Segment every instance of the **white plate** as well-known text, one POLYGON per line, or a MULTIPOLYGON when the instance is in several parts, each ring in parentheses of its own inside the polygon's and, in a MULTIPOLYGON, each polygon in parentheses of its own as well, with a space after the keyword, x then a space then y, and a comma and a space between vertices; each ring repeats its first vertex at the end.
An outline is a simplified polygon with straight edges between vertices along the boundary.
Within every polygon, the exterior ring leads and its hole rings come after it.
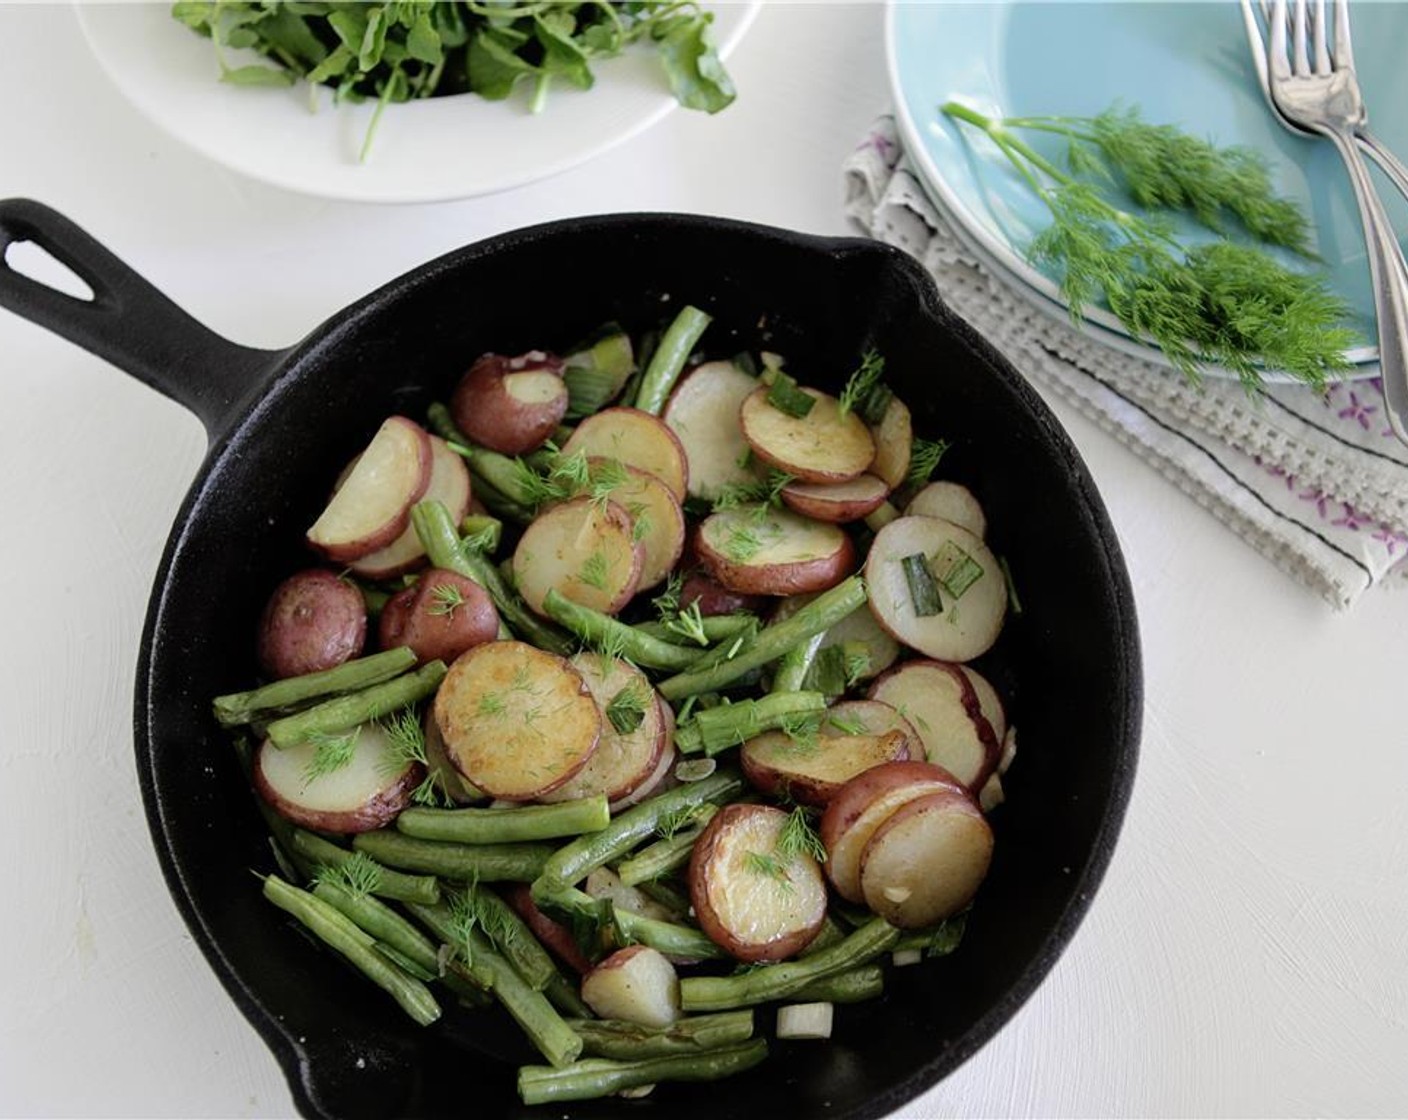
MULTIPOLYGON (((938 112, 941 102, 954 97, 990 114, 1030 115, 1045 113, 1091 115, 1117 103, 1139 106, 1149 121, 1172 121, 1222 144, 1242 144, 1266 154, 1277 187, 1299 202, 1313 221, 1331 288, 1350 304, 1350 323, 1365 342, 1345 355, 1359 366, 1342 376, 1377 376, 1374 319, 1362 238, 1349 184, 1330 145, 1292 135, 1275 123, 1257 85, 1236 3, 1020 3, 1004 0, 981 3, 903 3, 890 0, 887 23, 888 64, 901 136, 928 193, 985 263, 997 262, 1018 291, 1041 309, 1065 316, 1065 305, 1054 275, 1031 266, 1023 250, 1050 217, 993 146, 938 112)), ((1398 144, 1408 143, 1408 115, 1393 113, 1405 86, 1401 57, 1402 32, 1408 31, 1408 5, 1359 4, 1355 6, 1356 36, 1366 87, 1377 93, 1375 121, 1398 144)), ((1143 359, 1168 364, 1160 350, 1131 337, 1102 303, 1087 306, 1081 329, 1143 359)), ((1025 137, 1050 157, 1061 158, 1057 141, 1035 134, 1025 137)), ((1401 236, 1408 240, 1408 211, 1388 197, 1401 236)), ((1179 224, 1180 235, 1194 241, 1208 237, 1190 221, 1179 224)))
MULTIPOLYGON (((554 87, 541 114, 530 114, 525 95, 495 103, 467 94, 386 106, 367 163, 357 161, 374 104, 332 106, 330 90, 320 89, 318 111, 310 111, 309 87, 304 82, 289 88, 237 87, 221 82, 212 44, 172 18, 169 4, 79 4, 79 19, 96 58, 125 96, 152 122, 205 156, 251 178, 300 193, 356 202, 426 202, 463 198, 512 188, 565 171, 630 139, 677 107, 653 48, 644 44, 593 66, 598 81, 590 91, 554 87)), ((759 0, 746 3, 710 3, 719 53, 726 59, 758 13, 759 0)))

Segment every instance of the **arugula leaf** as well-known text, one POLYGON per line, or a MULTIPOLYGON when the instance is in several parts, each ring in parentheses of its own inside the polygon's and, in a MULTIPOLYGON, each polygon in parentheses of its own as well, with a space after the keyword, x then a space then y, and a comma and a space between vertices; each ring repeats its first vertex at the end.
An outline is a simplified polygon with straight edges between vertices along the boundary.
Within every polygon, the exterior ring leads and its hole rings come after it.
POLYGON ((679 16, 666 21, 655 35, 666 76, 675 97, 685 107, 702 110, 711 114, 723 110, 736 99, 736 90, 719 57, 710 30, 712 17, 703 12, 693 16, 679 16))

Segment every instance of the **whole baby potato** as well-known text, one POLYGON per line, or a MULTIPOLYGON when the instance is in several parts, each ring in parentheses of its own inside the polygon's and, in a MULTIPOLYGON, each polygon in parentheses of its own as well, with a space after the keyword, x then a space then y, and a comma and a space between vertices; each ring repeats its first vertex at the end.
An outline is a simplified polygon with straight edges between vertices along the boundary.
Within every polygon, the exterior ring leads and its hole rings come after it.
POLYGON ((279 679, 330 669, 360 654, 367 632, 367 610, 361 592, 327 569, 313 568, 294 573, 275 589, 264 609, 258 632, 258 660, 266 675, 279 679))
POLYGON ((408 645, 422 663, 438 659, 449 663, 470 648, 496 639, 499 627, 499 615, 488 593, 475 582, 456 573, 442 569, 429 569, 414 584, 391 598, 383 609, 379 622, 379 640, 383 650, 408 645))

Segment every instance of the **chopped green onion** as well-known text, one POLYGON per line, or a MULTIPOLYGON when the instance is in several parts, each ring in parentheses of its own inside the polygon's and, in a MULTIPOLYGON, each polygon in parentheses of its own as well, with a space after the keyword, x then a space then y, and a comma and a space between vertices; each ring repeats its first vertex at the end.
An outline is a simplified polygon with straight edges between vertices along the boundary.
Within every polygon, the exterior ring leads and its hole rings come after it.
POLYGON ((921 552, 904 557, 901 561, 908 586, 914 611, 917 617, 927 617, 942 614, 942 604, 934 578, 926 558, 921 552))
POLYGON ((959 599, 984 574, 984 570, 970 554, 954 541, 946 539, 934 557, 933 566, 934 579, 955 599, 959 599))
POLYGON ((800 419, 807 416, 815 404, 815 399, 799 388, 796 381, 785 373, 778 371, 766 398, 769 405, 789 416, 800 419))
POLYGON ((997 558, 1005 582, 1010 610, 1014 616, 1020 616, 1023 612, 1023 608, 1017 592, 1006 556, 997 558))

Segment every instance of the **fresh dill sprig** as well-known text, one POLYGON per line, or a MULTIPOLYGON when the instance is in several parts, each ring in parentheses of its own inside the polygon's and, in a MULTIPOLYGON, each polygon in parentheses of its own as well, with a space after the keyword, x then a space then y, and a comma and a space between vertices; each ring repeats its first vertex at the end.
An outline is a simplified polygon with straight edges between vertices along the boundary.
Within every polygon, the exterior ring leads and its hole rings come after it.
POLYGON ((386 734, 391 747, 391 754, 386 763, 387 769, 395 771, 417 763, 427 768, 427 774, 411 793, 410 798, 414 804, 432 807, 450 806, 452 801, 441 779, 439 768, 431 768, 427 754, 424 728, 419 714, 414 706, 408 706, 380 719, 379 723, 386 734))
POLYGON ((428 613, 434 616, 452 617, 455 610, 464 604, 465 598, 463 593, 458 586, 450 583, 439 583, 431 591, 432 602, 428 608, 428 613))
POLYGON ((877 412, 882 414, 891 394, 882 381, 886 360, 875 349, 869 349, 862 356, 861 363, 848 379, 838 398, 838 410, 842 419, 854 409, 869 421, 869 416, 877 412))
POLYGON ((779 729, 791 740, 791 748, 803 752, 814 751, 818 745, 818 735, 822 720, 814 713, 790 713, 781 717, 779 729))
POLYGON ((645 717, 647 698, 642 687, 638 681, 633 681, 618 692, 605 707, 604 713, 616 732, 623 735, 629 734, 639 728, 645 717))
POLYGON ((486 555, 491 555, 501 538, 501 530, 495 525, 490 524, 485 527, 465 536, 461 541, 461 548, 467 554, 476 553, 486 555))
POLYGON ((699 600, 695 598, 686 609, 677 610, 674 617, 665 619, 663 623, 665 629, 701 646, 707 646, 709 642, 704 626, 699 600))
POLYGON ((791 810, 776 842, 776 851, 785 861, 801 856, 808 856, 820 863, 827 861, 827 851, 814 827, 807 809, 799 805, 791 810))
POLYGON ((864 723, 858 717, 850 716, 837 716, 829 713, 823 722, 843 734, 852 736, 864 734, 866 729, 864 723))
POLYGON ((586 488, 592 500, 599 508, 603 507, 615 491, 630 481, 630 474, 625 464, 615 458, 604 458, 590 465, 588 476, 588 484, 586 488))
POLYGON ((648 506, 643 502, 631 502, 626 505, 626 509, 632 521, 632 542, 636 543, 645 539, 652 531, 654 527, 648 506))
POLYGON ((842 645, 846 685, 848 689, 855 686, 871 668, 871 658, 870 647, 864 642, 847 642, 842 645))
POLYGON ((381 867, 363 852, 355 852, 337 865, 320 865, 316 870, 315 883, 326 883, 343 888, 355 897, 362 898, 375 892, 381 882, 381 867))
POLYGON ((685 829, 690 827, 698 821, 702 814, 700 806, 688 806, 663 813, 656 824, 656 833, 661 839, 670 840, 685 829))
POLYGON ((750 872, 756 875, 774 880, 790 892, 793 888, 793 884, 783 864, 776 856, 751 850, 744 853, 744 866, 750 872))
POLYGON ((581 565, 578 572, 578 578, 580 582, 601 591, 606 590, 609 573, 609 563, 604 550, 599 548, 592 553, 581 565))
POLYGON ((676 616, 680 608, 680 598, 683 587, 683 576, 677 569, 670 572, 665 586, 661 593, 655 597, 651 601, 658 614, 659 619, 663 622, 668 622, 672 617, 676 616))
POLYGON ((314 752, 304 770, 304 783, 310 784, 319 778, 335 772, 349 765, 355 756, 360 727, 340 734, 330 734, 323 732, 314 732, 306 741, 314 745, 314 752))
POLYGON ((752 559, 764 546, 762 539, 755 530, 746 526, 738 526, 731 530, 724 544, 724 550, 731 559, 739 563, 745 563, 752 559))
POLYGON ((781 491, 796 479, 794 475, 776 468, 770 468, 763 479, 747 483, 731 483, 723 486, 713 504, 715 512, 753 506, 754 516, 761 518, 771 509, 781 507, 781 491))
POLYGON ((922 438, 914 438, 912 446, 910 463, 906 477, 906 484, 912 487, 921 487, 927 484, 942 458, 952 445, 944 439, 930 440, 922 438))
POLYGON ((1209 363, 1230 370, 1252 394, 1264 387, 1263 369, 1281 370, 1320 390, 1331 374, 1349 367, 1344 351, 1356 343, 1356 333, 1345 325, 1349 306, 1331 292, 1323 275, 1292 271, 1256 245, 1226 239, 1224 212, 1235 216, 1242 230, 1259 241, 1308 255, 1308 228, 1294 205, 1276 197, 1259 158, 1241 149, 1218 149, 1169 127, 1143 124, 1135 112, 1112 110, 1096 118, 991 118, 950 100, 941 111, 988 134, 1049 209, 1053 220, 1026 248, 1030 261, 1057 274, 1073 320, 1079 321, 1086 305, 1102 298, 1132 336, 1157 345, 1173 366, 1195 383, 1209 363), (1186 249, 1176 238, 1163 210, 1187 211, 1224 238, 1186 249), (1059 134, 1069 140, 1068 171, 1057 166, 1016 135, 1021 128, 1059 134), (1120 185, 1153 213, 1132 213, 1112 203, 1089 179, 1120 185))

